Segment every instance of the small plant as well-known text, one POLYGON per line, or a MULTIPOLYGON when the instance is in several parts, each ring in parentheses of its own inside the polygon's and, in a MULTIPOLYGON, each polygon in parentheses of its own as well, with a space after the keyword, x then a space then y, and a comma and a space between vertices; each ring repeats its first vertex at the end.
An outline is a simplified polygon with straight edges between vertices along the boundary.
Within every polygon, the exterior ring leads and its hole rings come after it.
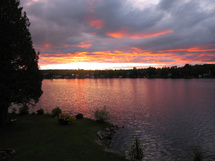
POLYGON ((83 114, 82 113, 78 113, 76 116, 76 119, 83 119, 83 114))
POLYGON ((135 137, 133 143, 130 148, 129 154, 128 154, 131 159, 135 159, 140 160, 144 157, 143 153, 143 149, 142 148, 138 137, 135 137))
POLYGON ((200 148, 195 148, 193 152, 193 161, 203 161, 204 154, 203 153, 200 148))
POLYGON ((97 108, 94 114, 96 120, 102 122, 108 121, 110 119, 109 114, 110 113, 106 111, 106 106, 104 106, 103 109, 99 109, 97 108))
POLYGON ((38 111, 37 109, 37 114, 40 115, 44 115, 44 110, 43 109, 39 109, 38 111))
POLYGON ((53 109, 52 112, 53 117, 59 116, 60 113, 62 113, 61 109, 58 107, 57 107, 53 109))
POLYGON ((77 117, 68 114, 62 113, 60 113, 58 117, 57 115, 56 118, 58 118, 59 123, 65 125, 67 125, 71 123, 73 119, 74 121, 76 118, 77 117))
POLYGON ((26 104, 24 105, 23 106, 19 108, 19 114, 21 115, 25 115, 29 114, 29 108, 26 104))

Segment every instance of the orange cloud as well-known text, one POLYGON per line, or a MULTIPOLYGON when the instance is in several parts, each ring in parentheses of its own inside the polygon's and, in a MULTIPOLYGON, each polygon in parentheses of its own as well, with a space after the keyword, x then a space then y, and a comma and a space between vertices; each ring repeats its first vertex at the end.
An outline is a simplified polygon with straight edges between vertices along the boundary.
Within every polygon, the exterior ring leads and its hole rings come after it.
POLYGON ((81 42, 78 46, 78 47, 83 48, 88 48, 92 46, 92 44, 83 42, 81 42))
POLYGON ((97 3, 98 2, 101 0, 87 0, 89 6, 88 9, 89 12, 87 16, 85 16, 85 20, 88 24, 89 26, 94 27, 97 29, 103 28, 104 24, 104 20, 102 19, 96 18, 98 17, 95 10, 97 3))
MULTIPOLYGON (((210 45, 205 45, 193 46, 189 48, 184 49, 166 50, 156 52, 151 52, 143 50, 139 48, 133 47, 127 52, 118 50, 110 51, 83 52, 68 53, 66 54, 62 53, 56 54, 45 54, 40 55, 39 64, 44 70, 46 66, 51 65, 54 69, 54 65, 64 64, 64 65, 68 64, 77 63, 100 63, 98 64, 106 63, 113 64, 113 69, 115 64, 120 64, 133 63, 134 66, 139 63, 144 64, 156 64, 160 66, 171 66, 175 65, 179 66, 188 63, 210 63, 214 62, 214 44, 208 44, 210 45), (194 53, 197 51, 209 51, 208 53, 204 53, 198 54, 194 53), (180 51, 185 51, 188 53, 179 54, 180 51)), ((79 44, 77 44, 83 47, 88 47, 89 42, 83 42, 79 44)), ((97 69, 102 69, 98 65, 97 69)), ((89 66, 85 68, 90 68, 89 66)))
POLYGON ((89 43, 91 42, 87 41, 85 42, 80 42, 79 44, 75 45, 64 45, 65 48, 71 47, 75 47, 86 48, 86 49, 91 47, 93 45, 89 43))
POLYGON ((215 51, 214 46, 215 48, 215 44, 210 44, 206 45, 203 45, 193 46, 185 48, 174 49, 170 50, 164 50, 158 52, 208 52, 215 51))
POLYGON ((149 37, 157 37, 157 36, 173 32, 175 31, 168 29, 170 30, 166 30, 152 33, 134 33, 134 34, 129 32, 129 28, 124 28, 120 30, 115 32, 106 32, 106 35, 111 37, 118 38, 126 38, 137 39, 149 37))
POLYGON ((162 31, 154 33, 150 33, 140 34, 132 35, 131 38, 137 39, 147 37, 156 37, 160 35, 164 35, 165 34, 174 32, 174 31, 169 29, 169 30, 162 31))
POLYGON ((52 45, 49 43, 48 43, 44 44, 45 49, 46 48, 48 48, 52 45))
POLYGON ((111 37, 118 38, 124 38, 128 35, 127 30, 129 29, 125 28, 122 28, 124 29, 114 32, 106 32, 106 35, 111 37))
POLYGON ((101 1, 99 0, 87 0, 87 1, 89 5, 89 12, 94 13, 95 13, 95 10, 93 9, 97 8, 95 6, 96 2, 101 1))
POLYGON ((97 19, 95 20, 89 20, 87 21, 88 23, 91 27, 95 27, 97 29, 103 28, 104 26, 104 20, 102 19, 97 19))
POLYGON ((144 62, 146 63, 151 61, 153 63, 156 58, 160 58, 159 57, 158 55, 154 55, 147 52, 142 51, 142 53, 140 54, 136 52, 125 52, 117 50, 116 50, 112 52, 111 51, 107 51, 87 52, 81 52, 62 54, 56 54, 51 56, 48 54, 43 54, 40 58, 39 66, 44 66, 48 64, 64 64, 82 62, 88 62, 107 63, 132 63, 134 59, 139 59, 139 62, 144 62), (146 57, 141 57, 144 56, 146 57))

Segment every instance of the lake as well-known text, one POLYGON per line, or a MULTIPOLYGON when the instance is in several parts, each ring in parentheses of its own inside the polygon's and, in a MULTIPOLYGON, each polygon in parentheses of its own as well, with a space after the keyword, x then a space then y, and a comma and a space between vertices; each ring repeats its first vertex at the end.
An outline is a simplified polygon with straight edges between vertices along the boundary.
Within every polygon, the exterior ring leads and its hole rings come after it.
POLYGON ((83 113, 85 117, 94 118, 94 111, 98 108, 106 105, 111 118, 110 122, 122 127, 114 137, 111 148, 123 154, 127 153, 130 144, 135 136, 139 137, 144 148, 144 152, 145 156, 143 160, 157 161, 161 160, 168 161, 181 160, 185 161, 190 159, 195 148, 199 148, 204 153, 205 161, 215 160, 215 79, 55 79, 51 80, 43 80, 42 88, 44 92, 34 110, 41 108, 50 113, 52 109, 58 106, 65 112, 72 114, 83 113))

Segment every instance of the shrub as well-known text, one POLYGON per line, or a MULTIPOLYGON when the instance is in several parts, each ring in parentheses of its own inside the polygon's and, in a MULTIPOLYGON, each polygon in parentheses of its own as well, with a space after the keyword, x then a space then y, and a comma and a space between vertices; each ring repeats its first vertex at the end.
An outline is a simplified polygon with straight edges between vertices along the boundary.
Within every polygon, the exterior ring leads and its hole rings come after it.
POLYGON ((193 161, 203 161, 204 155, 201 149, 197 147, 196 147, 193 152, 193 161))
POLYGON ((56 118, 58 118, 60 124, 66 125, 71 123, 73 119, 74 121, 76 119, 76 117, 68 114, 63 113, 61 114, 60 112, 59 116, 56 116, 56 118))
POLYGON ((43 109, 39 109, 38 111, 37 109, 37 114, 39 115, 43 115, 44 114, 44 110, 43 109))
POLYGON ((96 120, 102 122, 108 121, 110 119, 109 114, 110 113, 106 111, 106 107, 105 105, 102 109, 98 109, 98 107, 94 114, 96 120))
POLYGON ((29 107, 27 105, 23 105, 23 106, 19 108, 19 114, 21 115, 25 115, 29 114, 29 107))
POLYGON ((76 119, 83 119, 83 114, 82 113, 78 113, 76 116, 76 119))
POLYGON ((52 112, 53 117, 59 116, 60 113, 62 113, 61 109, 58 107, 57 107, 53 109, 52 112))
POLYGON ((144 155, 143 154, 143 150, 140 144, 139 138, 137 137, 135 137, 133 143, 130 148, 129 154, 128 154, 131 159, 135 159, 140 160, 142 159, 144 155))

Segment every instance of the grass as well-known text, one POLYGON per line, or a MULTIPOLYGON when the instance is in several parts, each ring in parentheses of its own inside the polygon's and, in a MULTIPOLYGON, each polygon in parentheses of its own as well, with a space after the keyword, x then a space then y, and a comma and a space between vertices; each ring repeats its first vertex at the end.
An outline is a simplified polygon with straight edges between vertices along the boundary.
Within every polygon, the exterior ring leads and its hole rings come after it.
POLYGON ((104 150, 105 146, 98 145, 94 140, 98 138, 96 132, 111 125, 107 123, 99 123, 93 120, 89 119, 76 120, 69 125, 59 125, 58 120, 50 116, 42 115, 31 115, 21 116, 17 115, 17 120, 16 124, 2 128, 0 130, 0 148, 12 148, 16 150, 16 155, 9 161, 39 161, 88 161, 121 161, 125 160, 124 157, 118 155, 113 153, 105 152, 104 150))

